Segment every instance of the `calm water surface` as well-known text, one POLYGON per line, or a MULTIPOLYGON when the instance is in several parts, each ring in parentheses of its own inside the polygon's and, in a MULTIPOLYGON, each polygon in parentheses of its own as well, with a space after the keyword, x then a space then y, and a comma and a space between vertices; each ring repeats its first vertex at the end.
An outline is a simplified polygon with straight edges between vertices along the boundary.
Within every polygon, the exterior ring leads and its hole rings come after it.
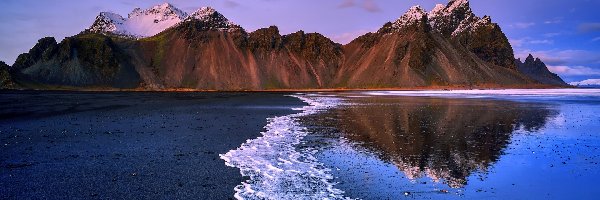
POLYGON ((301 120, 311 133, 298 148, 317 148, 316 158, 331 170, 335 187, 345 192, 345 196, 352 198, 373 199, 594 199, 600 198, 600 164, 600 92, 593 90, 564 90, 556 92, 542 90, 539 95, 532 91, 473 94, 448 93, 444 94, 376 92, 317 94, 341 99, 342 104, 317 114, 305 116, 301 120))

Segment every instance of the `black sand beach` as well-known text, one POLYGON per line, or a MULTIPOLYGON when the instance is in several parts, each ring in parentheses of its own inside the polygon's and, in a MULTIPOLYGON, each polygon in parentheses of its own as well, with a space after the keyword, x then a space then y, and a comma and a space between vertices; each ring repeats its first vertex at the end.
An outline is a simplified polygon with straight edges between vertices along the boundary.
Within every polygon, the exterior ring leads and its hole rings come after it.
POLYGON ((0 199, 220 199, 232 199, 234 192, 233 188, 243 180, 238 169, 225 166, 219 155, 239 146, 247 140, 258 137, 269 117, 285 115, 294 112, 290 108, 304 105, 300 100, 277 93, 145 93, 41 92, 31 91, 27 92, 1 91, 0 96, 0 174, 0 199))

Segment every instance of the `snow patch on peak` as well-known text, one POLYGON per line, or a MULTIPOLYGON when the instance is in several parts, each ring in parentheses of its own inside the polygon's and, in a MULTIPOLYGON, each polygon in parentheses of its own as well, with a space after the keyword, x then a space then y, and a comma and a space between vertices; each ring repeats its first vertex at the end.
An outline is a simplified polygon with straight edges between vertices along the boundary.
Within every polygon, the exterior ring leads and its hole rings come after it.
POLYGON ((471 19, 467 20, 463 20, 452 34, 452 36, 457 36, 457 35, 466 31, 472 32, 478 30, 479 28, 488 26, 492 25, 491 19, 489 16, 485 16, 482 18, 474 17, 471 19))
POLYGON ((194 12, 190 15, 190 18, 202 20, 206 20, 216 13, 219 15, 220 15, 214 8, 210 7, 203 7, 194 12))
POLYGON ((433 8, 434 9, 430 11, 429 16, 436 16, 441 13, 443 12, 446 7, 445 5, 441 4, 435 4, 437 5, 433 8))
POLYGON ((450 0, 449 4, 448 5, 448 10, 454 10, 458 8, 470 8, 469 4, 469 0, 450 0))
POLYGON ((120 15, 106 12, 100 13, 93 25, 87 31, 96 33, 120 35, 125 37, 142 38, 153 36, 167 29, 189 20, 194 19, 200 20, 206 23, 208 29, 228 30, 242 28, 230 21, 211 7, 205 7, 201 8, 190 15, 169 3, 163 3, 144 10, 140 8, 135 8, 125 19, 120 15))
POLYGON ((488 17, 483 19, 483 20, 476 16, 471 10, 469 0, 450 0, 446 6, 439 4, 430 12, 429 17, 430 25, 433 30, 446 34, 451 34, 453 37, 465 31, 471 31, 476 28, 482 25, 490 24, 492 20, 488 17))
POLYGON ((220 13, 215 10, 214 8, 210 7, 202 7, 196 11, 191 14, 186 20, 187 21, 193 20, 197 20, 201 21, 205 23, 204 29, 215 29, 223 31, 231 31, 241 29, 241 27, 228 19, 220 13))
POLYGON ((406 13, 393 23, 392 27, 397 29, 406 27, 412 25, 421 21, 427 18, 427 14, 423 8, 418 5, 410 8, 406 13))
POLYGON ((115 32, 121 29, 125 21, 125 20, 121 15, 109 12, 101 12, 96 18, 94 25, 89 30, 93 32, 115 32))

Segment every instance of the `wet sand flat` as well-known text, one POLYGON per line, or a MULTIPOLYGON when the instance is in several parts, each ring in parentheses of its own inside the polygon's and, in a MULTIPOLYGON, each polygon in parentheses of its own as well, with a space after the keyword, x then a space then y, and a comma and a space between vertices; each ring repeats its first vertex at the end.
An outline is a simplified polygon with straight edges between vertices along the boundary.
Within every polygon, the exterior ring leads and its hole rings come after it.
POLYGON ((86 92, 25 92, 1 91, 0 96, 0 174, 0 199, 27 199, 31 198, 54 199, 232 199, 234 192, 233 188, 243 180, 238 169, 225 166, 219 155, 236 148, 247 140, 258 137, 269 117, 292 114, 291 108, 305 105, 299 100, 281 93, 128 93, 112 92, 108 93, 86 92))

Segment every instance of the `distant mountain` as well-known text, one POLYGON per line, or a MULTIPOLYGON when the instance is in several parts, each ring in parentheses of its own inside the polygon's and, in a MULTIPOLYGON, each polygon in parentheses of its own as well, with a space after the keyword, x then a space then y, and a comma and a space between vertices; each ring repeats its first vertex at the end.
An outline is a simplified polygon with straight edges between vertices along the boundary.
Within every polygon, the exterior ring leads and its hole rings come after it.
POLYGON ((537 87, 544 83, 521 72, 515 63, 513 51, 500 27, 487 16, 477 17, 471 10, 468 0, 452 0, 446 5, 437 5, 433 11, 427 12, 419 6, 413 7, 396 21, 387 23, 375 33, 368 33, 345 45, 341 45, 320 34, 300 31, 282 36, 276 26, 260 29, 249 33, 212 8, 204 7, 190 14, 184 12, 169 4, 158 5, 145 10, 136 8, 125 18, 117 14, 104 12, 99 15, 92 26, 79 34, 57 43, 54 38, 43 38, 27 53, 21 54, 9 72, 16 85, 27 88, 50 89, 54 88, 87 89, 133 88, 141 90, 159 90, 184 88, 207 90, 246 90, 342 88, 477 87, 537 87))
POLYGON ((545 64, 539 58, 535 58, 530 54, 523 63, 520 59, 515 59, 515 64, 517 65, 517 69, 522 73, 531 78, 543 84, 563 86, 570 86, 560 78, 557 74, 550 72, 545 64))
POLYGON ((600 79, 588 79, 583 81, 577 82, 571 82, 570 85, 585 88, 600 88, 600 79))

